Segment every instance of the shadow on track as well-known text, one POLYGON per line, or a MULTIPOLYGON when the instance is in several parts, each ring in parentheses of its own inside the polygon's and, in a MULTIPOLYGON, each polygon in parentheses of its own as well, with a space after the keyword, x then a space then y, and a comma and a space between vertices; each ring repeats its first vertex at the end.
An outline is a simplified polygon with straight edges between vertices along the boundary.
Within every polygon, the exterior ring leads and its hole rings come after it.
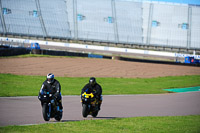
POLYGON ((62 120, 59 122, 69 122, 78 121, 82 121, 80 120, 62 120))
MULTIPOLYGON (((83 120, 90 120, 94 119, 92 120, 99 119, 110 119, 119 118, 117 117, 94 117, 96 118, 92 117, 86 117, 88 118, 83 118, 83 120)), ((78 121, 82 121, 80 120, 62 120, 59 122, 67 122, 78 121)), ((54 122, 56 122, 55 120, 54 122)), ((57 120, 57 122, 58 122, 58 121, 57 120)))
POLYGON ((96 117, 93 119, 113 119, 118 117, 96 117))

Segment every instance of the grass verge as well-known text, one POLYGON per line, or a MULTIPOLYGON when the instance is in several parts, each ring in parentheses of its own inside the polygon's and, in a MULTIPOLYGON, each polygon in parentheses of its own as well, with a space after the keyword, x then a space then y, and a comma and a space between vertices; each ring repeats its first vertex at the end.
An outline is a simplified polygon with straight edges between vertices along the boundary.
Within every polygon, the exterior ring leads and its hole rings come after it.
POLYGON ((82 121, 66 122, 62 122, 54 124, 43 124, 39 125, 21 126, 14 126, 0 127, 0 132, 4 133, 9 132, 15 133, 20 132, 47 132, 45 131, 52 132, 81 132, 85 133, 90 132, 107 132, 105 133, 112 132, 125 132, 150 133, 167 133, 171 132, 176 133, 196 133, 200 132, 200 115, 195 115, 193 116, 176 116, 154 117, 145 117, 123 118, 119 118, 103 120, 89 120, 91 121, 86 120, 82 121))
MULTIPOLYGON (((150 78, 97 78, 97 82, 102 86, 103 90, 103 95, 110 95, 131 94, 155 94, 168 93, 162 89, 175 88, 179 88, 196 86, 200 86, 200 75, 194 75, 192 76, 181 76, 150 78)), ((43 82, 46 78, 45 76, 26 76, 20 75, 4 74, 0 74, 0 96, 34 96, 38 95, 38 93, 43 82)), ((61 88, 62 95, 80 95, 81 90, 86 83, 88 83, 89 78, 87 77, 81 78, 77 77, 73 78, 69 77, 55 77, 60 81, 62 90, 61 88)))

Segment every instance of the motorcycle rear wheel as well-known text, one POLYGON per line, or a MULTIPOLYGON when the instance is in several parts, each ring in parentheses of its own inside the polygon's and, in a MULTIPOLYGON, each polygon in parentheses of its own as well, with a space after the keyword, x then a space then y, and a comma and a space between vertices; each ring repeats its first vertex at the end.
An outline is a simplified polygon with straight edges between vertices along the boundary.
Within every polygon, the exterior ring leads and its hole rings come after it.
POLYGON ((49 111, 48 105, 47 104, 43 104, 42 109, 43 117, 45 121, 49 121, 50 119, 50 117, 48 117, 49 111))

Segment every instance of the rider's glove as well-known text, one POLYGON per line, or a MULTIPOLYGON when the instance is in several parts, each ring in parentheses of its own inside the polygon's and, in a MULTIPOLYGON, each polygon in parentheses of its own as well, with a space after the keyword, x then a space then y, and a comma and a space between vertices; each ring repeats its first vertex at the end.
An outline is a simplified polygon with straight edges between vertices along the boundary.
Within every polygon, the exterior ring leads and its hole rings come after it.
POLYGON ((41 96, 38 96, 38 99, 41 100, 41 96))

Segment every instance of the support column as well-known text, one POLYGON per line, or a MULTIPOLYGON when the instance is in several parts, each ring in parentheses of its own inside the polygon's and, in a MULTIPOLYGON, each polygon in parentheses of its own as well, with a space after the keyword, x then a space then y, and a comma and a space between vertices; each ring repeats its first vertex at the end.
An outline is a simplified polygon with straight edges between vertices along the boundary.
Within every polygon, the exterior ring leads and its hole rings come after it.
POLYGON ((78 40, 78 29, 77 16, 77 0, 73 0, 73 12, 74 26, 74 39, 77 40, 78 40))
POLYGON ((187 49, 190 49, 191 45, 191 32, 192 18, 192 8, 190 5, 188 8, 188 23, 187 36, 187 49))
POLYGON ((153 10, 153 6, 154 6, 151 2, 149 9, 149 15, 148 24, 147 37, 146 45, 149 45, 150 44, 151 34, 152 22, 153 10))
POLYGON ((0 0, 0 12, 1 20, 3 31, 4 34, 8 33, 7 32, 6 26, 3 13, 2 10, 2 1, 0 0))
POLYGON ((37 10, 39 13, 39 15, 38 15, 41 25, 44 36, 45 37, 47 37, 48 36, 45 26, 42 16, 41 7, 40 9, 40 4, 39 0, 35 0, 36 4, 37 10))
POLYGON ((113 22, 114 26, 114 29, 115 41, 117 44, 119 42, 118 29, 117 20, 116 13, 116 9, 115 0, 111 0, 112 12, 112 16, 114 19, 114 24, 113 22))

